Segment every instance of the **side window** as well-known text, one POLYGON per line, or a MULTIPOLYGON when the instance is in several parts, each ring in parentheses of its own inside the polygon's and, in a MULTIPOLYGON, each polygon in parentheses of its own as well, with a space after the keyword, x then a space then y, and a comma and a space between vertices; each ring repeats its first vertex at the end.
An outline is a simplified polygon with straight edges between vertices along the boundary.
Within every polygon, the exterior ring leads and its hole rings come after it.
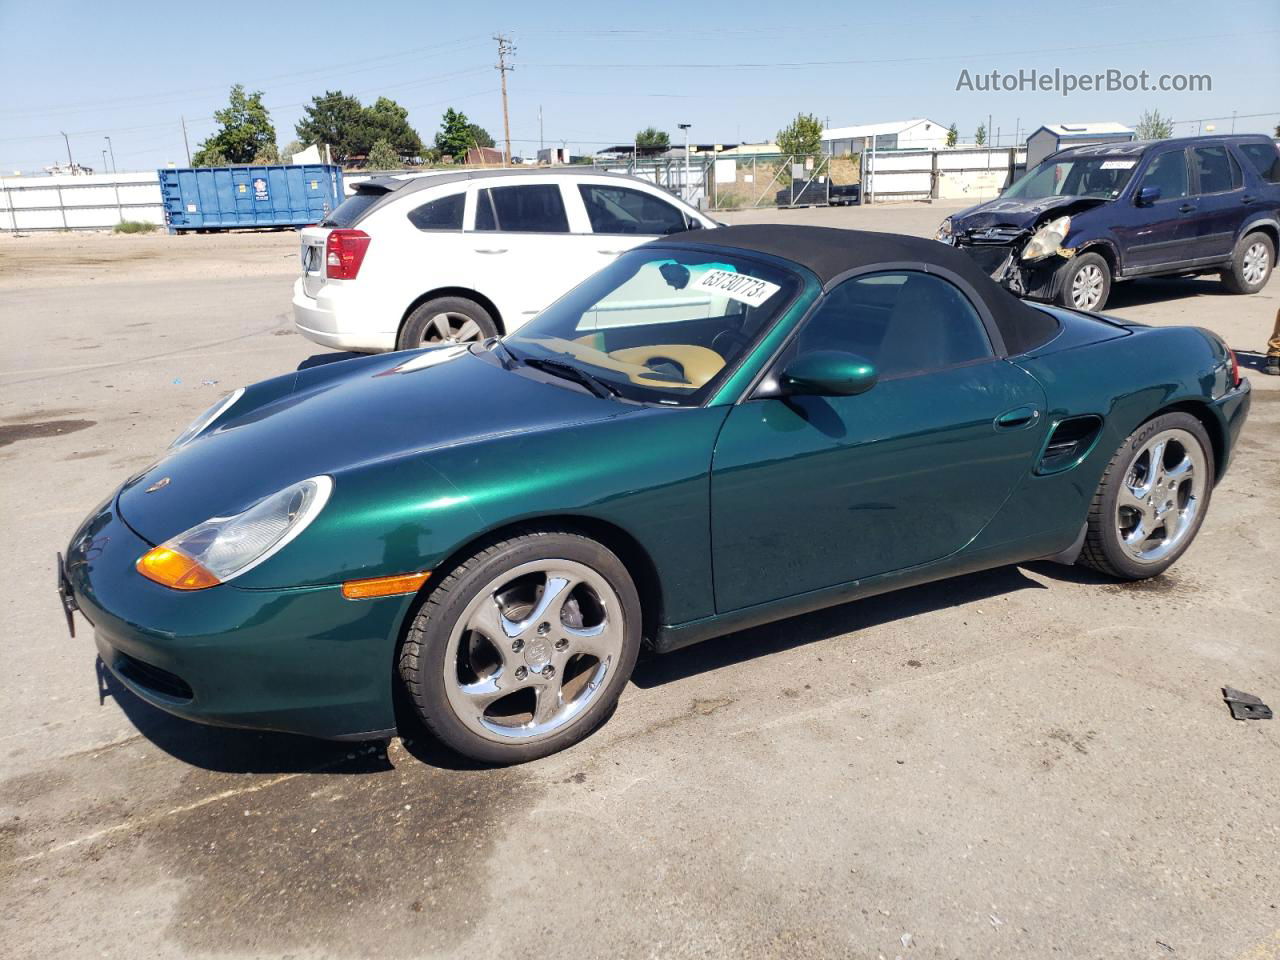
POLYGON ((1273 144, 1257 142, 1250 142, 1237 144, 1239 150, 1253 166, 1259 175, 1264 181, 1274 184, 1280 184, 1280 148, 1273 144))
POLYGON ((569 227, 560 189, 557 184, 538 184, 490 188, 478 191, 475 230, 497 230, 512 232, 568 233, 569 227))
POLYGON ((675 206, 645 192, 629 188, 591 184, 580 184, 579 189, 588 214, 593 233, 663 235, 684 231, 687 227, 684 214, 675 206))
POLYGON ((462 230, 465 194, 458 193, 430 201, 412 210, 407 216, 409 220, 417 229, 425 231, 454 230, 462 230))
POLYGON ((1210 145, 1193 148, 1193 156, 1199 179, 1199 193, 1204 194, 1226 192, 1239 187, 1243 181, 1237 164, 1229 155, 1225 146, 1219 145, 1210 145))
POLYGON ((944 279, 912 270, 871 274, 847 281, 831 292, 798 335, 796 355, 815 350, 836 350, 857 354, 875 364, 883 380, 990 358, 993 354, 987 332, 975 308, 961 291, 944 279))
POLYGON ((1185 152, 1179 149, 1169 151, 1156 156, 1144 175, 1139 187, 1158 186, 1161 191, 1161 200, 1188 196, 1188 175, 1185 152))

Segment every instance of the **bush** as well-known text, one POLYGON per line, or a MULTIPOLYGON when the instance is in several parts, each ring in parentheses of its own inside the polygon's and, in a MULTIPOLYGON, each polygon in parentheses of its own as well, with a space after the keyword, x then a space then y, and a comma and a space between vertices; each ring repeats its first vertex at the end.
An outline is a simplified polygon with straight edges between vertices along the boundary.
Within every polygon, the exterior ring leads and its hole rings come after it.
POLYGON ((150 222, 129 220, 125 220, 118 223, 115 227, 113 232, 126 234, 149 233, 157 230, 157 225, 150 222))

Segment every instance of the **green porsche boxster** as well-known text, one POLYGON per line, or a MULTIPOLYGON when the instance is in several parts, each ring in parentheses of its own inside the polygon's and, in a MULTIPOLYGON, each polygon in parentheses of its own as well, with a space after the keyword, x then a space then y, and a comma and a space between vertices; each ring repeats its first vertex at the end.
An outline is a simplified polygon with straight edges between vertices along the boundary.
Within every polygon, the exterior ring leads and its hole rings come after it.
POLYGON ((323 363, 234 391, 185 430, 156 464, 129 480, 87 518, 58 562, 58 587, 70 621, 77 608, 92 625, 101 662, 136 696, 190 720, 354 740, 394 735, 399 701, 453 750, 488 763, 515 763, 555 752, 589 735, 615 706, 643 643, 660 652, 728 632, 924 581, 1041 558, 1084 563, 1119 579, 1152 578, 1173 563, 1194 540, 1249 409, 1249 384, 1216 334, 1190 327, 1151 328, 1014 299, 961 252, 925 239, 821 228, 751 225, 676 235, 627 252, 515 332, 489 341, 323 363))

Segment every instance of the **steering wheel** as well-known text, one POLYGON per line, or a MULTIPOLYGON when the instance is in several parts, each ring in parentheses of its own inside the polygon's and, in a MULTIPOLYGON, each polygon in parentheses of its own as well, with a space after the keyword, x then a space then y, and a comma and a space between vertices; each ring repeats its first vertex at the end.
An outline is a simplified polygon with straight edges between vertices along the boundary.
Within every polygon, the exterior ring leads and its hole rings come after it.
POLYGON ((712 339, 711 348, 723 357, 727 357, 746 348, 750 342, 750 338, 739 331, 734 329, 725 329, 716 334, 712 339))

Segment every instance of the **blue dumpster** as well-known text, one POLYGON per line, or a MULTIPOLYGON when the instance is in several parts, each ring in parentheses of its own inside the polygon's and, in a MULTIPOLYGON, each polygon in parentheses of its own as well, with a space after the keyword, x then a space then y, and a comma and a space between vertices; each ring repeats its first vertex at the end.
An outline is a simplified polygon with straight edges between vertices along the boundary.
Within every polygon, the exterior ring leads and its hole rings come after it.
POLYGON ((228 167, 159 169, 158 174, 169 233, 189 230, 221 230, 239 228, 298 227, 316 223, 324 219, 343 199, 342 171, 337 165, 251 165, 228 167))

